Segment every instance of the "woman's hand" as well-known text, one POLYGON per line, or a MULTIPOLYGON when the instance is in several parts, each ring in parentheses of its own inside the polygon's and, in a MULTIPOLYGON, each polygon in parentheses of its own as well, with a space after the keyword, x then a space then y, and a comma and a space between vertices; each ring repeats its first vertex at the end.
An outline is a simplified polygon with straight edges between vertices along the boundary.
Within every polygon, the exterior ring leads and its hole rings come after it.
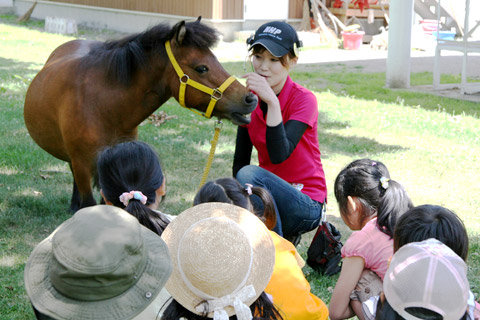
POLYGON ((268 104, 273 102, 278 101, 278 99, 272 88, 271 88, 266 79, 266 78, 254 72, 246 74, 241 77, 246 79, 246 86, 248 90, 253 91, 258 95, 261 100, 268 104))
POLYGON ((272 127, 276 126, 282 122, 282 117, 280 105, 278 98, 273 90, 267 82, 266 78, 256 73, 248 73, 242 77, 247 79, 246 84, 247 89, 256 93, 260 99, 267 104, 268 108, 267 116, 266 121, 267 125, 272 127))

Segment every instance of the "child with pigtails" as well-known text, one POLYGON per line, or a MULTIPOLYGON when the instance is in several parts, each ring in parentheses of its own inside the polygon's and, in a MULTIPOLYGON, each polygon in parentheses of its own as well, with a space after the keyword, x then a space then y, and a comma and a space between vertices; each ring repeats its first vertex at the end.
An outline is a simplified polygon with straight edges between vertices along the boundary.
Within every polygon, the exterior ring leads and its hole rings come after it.
POLYGON ((334 188, 335 196, 339 206, 340 214, 345 224, 354 231, 345 243, 342 249, 342 268, 329 305, 330 316, 331 320, 351 318, 356 315, 360 319, 364 320, 361 303, 378 294, 382 291, 382 282, 388 266, 388 261, 393 254, 393 232, 397 219, 405 212, 413 206, 412 202, 401 184, 391 179, 389 171, 383 163, 369 159, 362 159, 354 161, 345 167, 338 175, 335 181, 334 188))

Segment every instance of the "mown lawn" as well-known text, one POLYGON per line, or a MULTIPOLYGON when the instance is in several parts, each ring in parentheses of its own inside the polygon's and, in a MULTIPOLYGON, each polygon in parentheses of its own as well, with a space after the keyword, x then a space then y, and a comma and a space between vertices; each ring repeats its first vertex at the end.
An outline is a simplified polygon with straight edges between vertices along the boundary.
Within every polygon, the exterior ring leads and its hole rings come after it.
MULTIPOLYGON (((350 70, 326 65, 298 65, 291 76, 315 92, 319 103, 319 137, 323 163, 327 178, 329 220, 339 227, 345 240, 350 233, 339 217, 337 206, 332 192, 335 176, 343 167, 354 159, 366 157, 382 161, 387 165, 393 178, 404 185, 416 205, 429 203, 445 206, 455 211, 464 221, 470 238, 469 277, 471 287, 476 296, 480 295, 480 184, 480 106, 475 103, 438 97, 415 92, 384 89, 385 73, 364 74, 361 69, 350 70)), ((53 49, 71 38, 42 32, 42 23, 33 21, 22 25, 16 24, 12 16, 0 16, 0 302, 0 319, 32 319, 33 315, 23 285, 23 270, 26 260, 34 246, 71 215, 68 211, 72 180, 68 166, 40 149, 29 136, 23 121, 23 103, 27 87, 53 49)), ((146 119, 139 129, 139 139, 151 144, 159 152, 167 177, 168 195, 161 209, 166 213, 177 214, 189 207, 197 190, 208 155, 215 121, 202 118, 180 107, 172 98, 157 111, 179 116, 159 126, 146 119)), ((230 176, 236 129, 231 123, 224 123, 209 179, 230 176)), ((305 271, 315 293, 328 303, 337 277, 322 277, 306 266, 305 271)), ((243 73, 243 61, 222 61, 227 70, 238 77, 243 73)), ((79 37, 104 39, 115 34, 82 29, 79 37)), ((432 80, 432 73, 412 74, 412 85, 429 84, 432 80)), ((305 235, 299 250, 304 257, 312 234, 305 235)), ((445 81, 455 82, 456 77, 447 75, 445 81)))

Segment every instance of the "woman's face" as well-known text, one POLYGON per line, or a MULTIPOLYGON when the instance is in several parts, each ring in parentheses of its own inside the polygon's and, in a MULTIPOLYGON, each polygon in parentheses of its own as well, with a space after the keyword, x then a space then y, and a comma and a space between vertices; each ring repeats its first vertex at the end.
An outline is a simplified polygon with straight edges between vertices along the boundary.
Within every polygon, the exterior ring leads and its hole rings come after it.
MULTIPOLYGON (((274 56, 267 50, 263 50, 263 52, 253 54, 252 58, 252 62, 255 72, 265 78, 267 82, 275 93, 278 94, 282 89, 286 81, 288 74, 288 68, 282 65, 280 59, 274 56)), ((295 59, 291 59, 287 57, 289 66, 293 66, 296 62, 296 57, 295 59)))

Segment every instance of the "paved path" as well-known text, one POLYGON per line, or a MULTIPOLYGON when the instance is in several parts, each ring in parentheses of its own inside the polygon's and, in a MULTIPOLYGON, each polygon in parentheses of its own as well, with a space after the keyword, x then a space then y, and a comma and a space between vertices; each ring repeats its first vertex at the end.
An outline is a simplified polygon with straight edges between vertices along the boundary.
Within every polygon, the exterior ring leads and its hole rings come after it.
MULTIPOLYGON (((373 50, 364 45, 360 50, 343 50, 339 49, 321 50, 306 50, 301 52, 300 56, 299 63, 309 63, 332 64, 340 63, 344 66, 350 67, 357 70, 361 67, 362 72, 386 72, 387 51, 383 50, 373 50)), ((433 72, 434 56, 434 52, 412 51, 411 60, 411 73, 424 72, 433 72)), ((462 57, 461 53, 444 51, 441 58, 441 73, 452 74, 457 74, 461 73, 462 57)), ((480 79, 480 55, 469 55, 467 76, 470 77, 480 79)))
MULTIPOLYGON (((338 65, 338 71, 345 70, 345 66, 351 72, 373 73, 376 72, 386 72, 387 58, 387 51, 373 50, 364 45, 360 50, 342 50, 338 49, 326 50, 306 50, 301 52, 299 63, 308 65, 309 63, 330 65, 328 69, 335 73, 336 69, 335 66, 338 65)), ((446 97, 466 100, 480 103, 480 92, 473 94, 462 94, 459 88, 453 88, 441 90, 433 90, 433 85, 425 85, 421 86, 412 86, 409 90, 414 91, 425 92, 446 97)), ((412 73, 429 72, 433 72, 434 68, 434 50, 429 51, 412 51, 410 65, 412 73)), ((463 56, 461 52, 444 51, 440 60, 440 73, 445 74, 460 75, 462 71, 463 56)), ((469 54, 467 61, 467 77, 470 78, 480 80, 480 54, 469 54)))

